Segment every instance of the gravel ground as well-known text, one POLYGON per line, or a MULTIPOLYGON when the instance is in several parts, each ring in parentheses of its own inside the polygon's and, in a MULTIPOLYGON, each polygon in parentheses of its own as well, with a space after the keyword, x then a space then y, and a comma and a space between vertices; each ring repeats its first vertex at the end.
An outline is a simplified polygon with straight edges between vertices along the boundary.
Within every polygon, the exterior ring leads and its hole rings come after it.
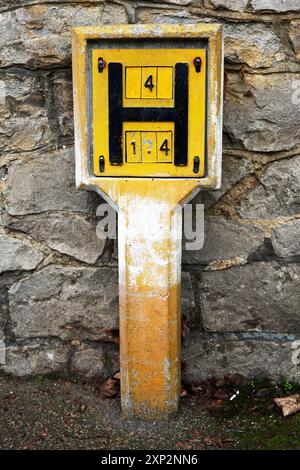
POLYGON ((289 418, 282 418, 280 411, 273 404, 273 395, 281 391, 260 387, 252 391, 249 399, 249 386, 244 388, 236 399, 230 400, 230 396, 237 386, 220 384, 216 386, 210 384, 187 391, 181 401, 181 409, 177 417, 167 422, 147 422, 123 419, 120 414, 119 397, 105 399, 97 386, 58 379, 35 378, 30 380, 0 377, 0 449, 155 449, 159 450, 182 449, 271 449, 294 448, 300 449, 300 413, 289 418))

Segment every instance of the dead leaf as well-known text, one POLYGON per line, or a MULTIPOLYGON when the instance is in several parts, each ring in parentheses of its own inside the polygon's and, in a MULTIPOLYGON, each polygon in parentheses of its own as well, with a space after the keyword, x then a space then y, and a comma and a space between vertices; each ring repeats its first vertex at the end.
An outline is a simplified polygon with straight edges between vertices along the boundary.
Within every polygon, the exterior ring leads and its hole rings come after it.
POLYGON ((121 380, 121 376, 119 371, 117 372, 113 375, 113 379, 121 381, 119 380, 121 380))
POLYGON ((192 448, 191 444, 189 440, 185 441, 184 441, 176 443, 176 446, 182 449, 187 450, 191 450, 192 448))
POLYGON ((216 399, 218 400, 214 400, 207 404, 207 408, 210 409, 214 409, 219 410, 222 406, 224 402, 222 399, 216 399))
POLYGON ((300 411, 300 396, 299 394, 296 394, 292 395, 288 396, 290 397, 278 398, 274 398, 274 402, 275 402, 277 406, 282 408, 282 412, 285 417, 300 411))
POLYGON ((4 396, 4 400, 8 400, 13 401, 17 398, 17 395, 12 392, 11 391, 8 395, 4 396))
POLYGON ((204 439, 204 443, 208 446, 221 447, 223 447, 223 444, 221 439, 217 437, 207 437, 204 439))
POLYGON ((120 386, 120 381, 113 378, 109 378, 101 385, 100 390, 102 394, 105 398, 112 398, 116 396, 119 392, 120 386))
POLYGON ((75 400, 74 402, 75 408, 75 412, 84 413, 86 409, 86 405, 82 403, 78 400, 75 400))
POLYGON ((84 413, 86 409, 86 405, 82 404, 80 407, 79 411, 81 412, 79 413, 84 413))

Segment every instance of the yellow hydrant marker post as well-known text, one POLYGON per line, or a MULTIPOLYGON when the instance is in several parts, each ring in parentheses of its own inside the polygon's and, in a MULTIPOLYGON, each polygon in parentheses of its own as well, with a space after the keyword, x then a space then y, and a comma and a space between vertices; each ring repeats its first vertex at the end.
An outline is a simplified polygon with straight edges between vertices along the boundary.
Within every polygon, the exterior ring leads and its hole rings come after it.
POLYGON ((118 235, 120 323, 121 403, 124 415, 145 418, 165 418, 177 411, 180 392, 180 302, 182 206, 201 189, 215 189, 220 186, 221 170, 222 91, 223 51, 221 26, 208 24, 191 25, 122 25, 75 28, 73 32, 73 69, 76 155, 76 178, 78 188, 95 190, 118 211, 118 235))

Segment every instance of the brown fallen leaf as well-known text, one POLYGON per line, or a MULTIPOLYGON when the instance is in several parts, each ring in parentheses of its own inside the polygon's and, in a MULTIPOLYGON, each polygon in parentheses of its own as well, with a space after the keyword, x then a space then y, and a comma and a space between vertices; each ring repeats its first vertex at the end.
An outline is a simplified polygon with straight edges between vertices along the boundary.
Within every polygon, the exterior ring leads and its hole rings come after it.
POLYGON ((121 375, 119 371, 117 372, 113 375, 113 379, 118 380, 120 381, 121 379, 121 375))
POLYGON ((100 391, 105 398, 112 398, 116 396, 119 392, 120 386, 120 381, 113 378, 109 378, 101 385, 100 390, 100 391))
POLYGON ((282 412, 285 417, 300 411, 300 394, 295 394, 293 395, 288 396, 290 397, 278 398, 274 398, 274 402, 275 402, 277 406, 282 408, 282 412))
POLYGON ((223 444, 221 439, 217 437, 213 437, 209 436, 209 437, 204 438, 204 442, 207 446, 222 447, 223 447, 223 444))
POLYGON ((222 399, 212 400, 208 405, 207 403, 207 408, 210 409, 220 410, 224 402, 222 399))
POLYGON ((18 398, 17 396, 14 392, 10 392, 8 395, 4 396, 4 400, 8 400, 13 401, 18 398))
POLYGON ((79 413, 84 413, 86 409, 86 405, 84 404, 83 403, 80 407, 79 411, 81 412, 79 413))
POLYGON ((190 441, 191 440, 187 440, 187 441, 178 442, 176 443, 176 447, 178 447, 185 450, 191 450, 192 448, 190 441))

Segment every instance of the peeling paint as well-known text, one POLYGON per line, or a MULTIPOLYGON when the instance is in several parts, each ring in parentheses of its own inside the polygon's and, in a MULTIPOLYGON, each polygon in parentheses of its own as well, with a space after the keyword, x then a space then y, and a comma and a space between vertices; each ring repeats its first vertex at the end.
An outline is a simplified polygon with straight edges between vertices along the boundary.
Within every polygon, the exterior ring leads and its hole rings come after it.
POLYGON ((180 317, 182 205, 204 188, 219 188, 221 175, 222 98, 223 60, 222 26, 214 24, 170 25, 121 25, 77 28, 73 28, 73 70, 76 160, 76 183, 78 188, 96 191, 118 211, 118 232, 120 328, 121 394, 122 411, 124 415, 148 418, 165 418, 177 411, 180 393, 180 317), (208 173, 204 178, 130 178, 95 177, 89 173, 88 160, 86 73, 86 48, 88 40, 120 38, 206 38, 209 42, 208 58, 209 78, 207 125, 208 129, 208 173))

